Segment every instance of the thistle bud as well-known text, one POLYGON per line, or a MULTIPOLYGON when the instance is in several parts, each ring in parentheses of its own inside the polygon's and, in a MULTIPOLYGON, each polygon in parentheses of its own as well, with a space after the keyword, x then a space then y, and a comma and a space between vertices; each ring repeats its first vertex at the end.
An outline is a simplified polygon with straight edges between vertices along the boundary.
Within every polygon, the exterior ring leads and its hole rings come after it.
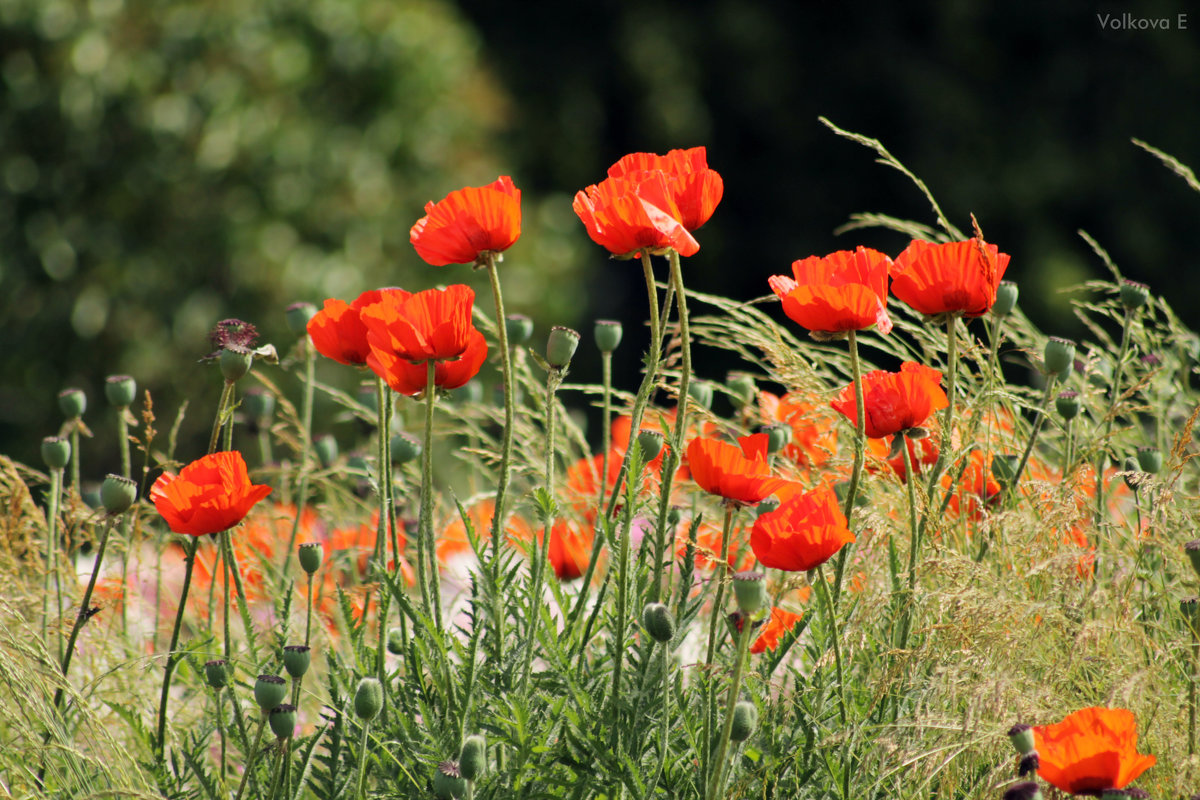
POLYGON ((283 660, 285 669, 292 678, 300 678, 307 672, 311 661, 311 647, 304 645, 288 645, 283 648, 283 660))
POLYGON ((129 407, 135 400, 137 387, 135 379, 127 375, 115 375, 106 378, 105 389, 106 398, 110 404, 119 408, 129 407))
POLYGON ((289 738, 293 735, 297 720, 297 707, 291 704, 282 704, 271 709, 269 713, 269 723, 272 731, 280 741, 289 738))
POLYGON ((569 364, 577 348, 581 335, 575 330, 562 326, 553 326, 548 338, 545 356, 547 362, 552 368, 560 370, 565 369, 569 364))
POLYGON ((394 655, 401 655, 404 651, 404 646, 405 642, 402 630, 399 628, 392 628, 388 631, 386 645, 388 652, 394 655))
POLYGON ((1074 391, 1065 391, 1058 394, 1055 403, 1057 412, 1064 420, 1069 421, 1073 419, 1079 414, 1081 406, 1078 393, 1074 391))
POLYGON ((269 419, 273 414, 275 407, 275 399, 273 395, 261 389, 255 388, 246 391, 243 397, 242 406, 247 417, 252 420, 259 421, 269 419))
POLYGON ((780 507, 781 503, 780 499, 774 495, 770 495, 759 503, 756 508, 757 516, 761 517, 763 515, 775 511, 780 507))
POLYGON ((623 327, 619 321, 607 320, 596 320, 594 328, 594 338, 598 349, 603 353, 611 353, 619 346, 623 333, 623 327))
POLYGON ((1150 293, 1149 288, 1146 284, 1128 280, 1123 280, 1119 288, 1119 295, 1122 306, 1128 311, 1132 311, 1144 305, 1148 302, 1150 293))
POLYGON ((53 436, 43 438, 41 449, 42 458, 47 467, 53 470, 60 470, 65 468, 70 461, 71 448, 69 440, 64 437, 53 436))
POLYGON ((1140 447, 1137 452, 1137 460, 1140 470, 1149 474, 1156 474, 1161 471, 1163 463, 1163 457, 1161 451, 1154 447, 1140 447))
POLYGON ((323 560, 323 547, 321 543, 317 542, 307 542, 299 545, 297 553, 298 560, 303 570, 310 575, 314 574, 320 567, 323 560))
POLYGON ((459 770, 462 777, 470 781, 474 781, 485 772, 487 763, 486 752, 486 739, 481 735, 476 734, 465 738, 459 757, 459 770))
POLYGON ((337 460, 339 453, 337 442, 333 435, 329 434, 325 434, 320 436, 313 442, 313 446, 319 461, 323 468, 327 469, 331 467, 337 460))
POLYGON ((759 431, 768 435, 768 444, 767 448, 768 454, 774 454, 779 452, 791 442, 792 431, 790 426, 782 423, 776 423, 762 426, 759 431))
POLYGON ((711 384, 707 381, 693 381, 689 384, 688 391, 689 397, 699 405, 706 409, 711 409, 713 398, 713 389, 711 384))
POLYGON ((85 413, 87 406, 87 399, 85 394, 80 388, 68 388, 58 394, 58 403, 63 416, 68 419, 78 419, 85 413))
POLYGON ((400 465, 411 462, 420 457, 423 451, 423 445, 420 439, 409 433, 403 432, 391 436, 391 459, 394 464, 400 465))
POLYGON ((1014 748, 1019 755, 1024 755, 1034 750, 1034 736, 1032 727, 1026 724, 1016 724, 1009 729, 1008 735, 1014 748))
POLYGON ((747 740, 754 732, 757 726, 758 718, 757 707, 751 702, 747 700, 739 700, 734 707, 730 737, 731 741, 740 743, 747 740))
POLYGON ((642 615, 642 624, 653 639, 659 643, 666 644, 673 639, 676 629, 675 619, 666 605, 661 603, 649 603, 644 607, 642 615))
POLYGON ((258 676, 254 688, 254 694, 256 702, 261 710, 265 713, 282 703, 286 696, 287 690, 285 678, 275 675, 265 674, 258 676))
POLYGON ((648 462, 657 457, 662 450, 664 445, 664 438, 662 434, 656 431, 642 430, 637 437, 637 442, 644 462, 648 462))
POLYGON ((125 512, 133 504, 137 497, 137 484, 132 480, 118 475, 108 474, 101 485, 101 502, 108 515, 115 516, 125 512))
POLYGON ((1069 375, 1074 363, 1075 350, 1076 346, 1073 341, 1058 337, 1050 337, 1047 341, 1044 348, 1044 362, 1046 374, 1056 373, 1061 378, 1069 375))
POLYGON ((1003 800, 1042 800, 1043 795, 1038 784, 1032 780, 1015 784, 1008 788, 1003 795, 1003 800))
POLYGON ((992 315, 998 318, 1003 318, 1010 314, 1015 307, 1019 296, 1019 288, 1016 283, 1008 281, 1002 281, 997 285, 995 299, 991 311, 992 315))
POLYGON ((204 665, 205 675, 206 681, 211 688, 218 690, 227 686, 229 679, 229 670, 227 661, 223 659, 207 661, 204 665))
POLYGON ((531 337, 534 329, 533 321, 527 316, 522 314, 510 314, 505 317, 505 327, 510 346, 525 344, 531 337))
POLYGON ((434 774, 433 785, 435 795, 441 800, 456 800, 464 795, 467 790, 467 781, 463 776, 457 763, 453 761, 448 760, 438 763, 434 774))
POLYGON ((316 306, 307 302, 297 302, 288 306, 286 310, 286 322, 289 330, 296 336, 300 336, 306 333, 308 323, 317 312, 316 306))
POLYGON ((383 689, 379 680, 373 677, 366 677, 361 679, 357 687, 354 699, 354 709, 357 717, 365 721, 369 721, 379 714, 383 704, 383 689))
POLYGON ((1039 768, 1040 764, 1039 756, 1036 750, 1032 750, 1021 756, 1018 766, 1018 776, 1023 777, 1032 773, 1036 773, 1039 768))
POLYGON ((1200 539, 1195 539, 1184 544, 1183 548, 1185 553, 1188 557, 1194 571, 1199 578, 1200 576, 1200 539))
POLYGON ((766 586, 765 575, 754 571, 737 572, 733 577, 733 586, 736 600, 739 610, 746 614, 753 614, 761 609, 766 605, 768 600, 766 586))

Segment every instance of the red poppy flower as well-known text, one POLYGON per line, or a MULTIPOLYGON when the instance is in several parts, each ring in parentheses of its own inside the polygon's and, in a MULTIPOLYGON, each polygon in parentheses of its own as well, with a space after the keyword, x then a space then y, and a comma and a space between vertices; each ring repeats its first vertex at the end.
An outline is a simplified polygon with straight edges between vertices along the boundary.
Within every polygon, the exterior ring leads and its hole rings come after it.
POLYGON ((693 256, 699 249, 699 245, 680 220, 681 214, 673 198, 666 175, 659 171, 640 174, 638 180, 611 177, 576 194, 572 207, 584 224, 590 238, 616 256, 631 257, 644 250, 657 255, 674 248, 681 256, 693 256))
POLYGON ((420 257, 433 266, 476 262, 484 252, 503 252, 518 240, 521 230, 520 190, 516 188, 509 176, 503 176, 485 187, 468 187, 452 192, 437 203, 426 203, 426 215, 417 221, 410 230, 410 240, 420 257))
POLYGON ((172 531, 198 536, 215 533, 231 528, 241 522, 252 507, 272 491, 270 486, 251 484, 245 462, 239 451, 213 453, 187 465, 176 475, 165 472, 155 482, 150 493, 152 500, 172 531))
POLYGON ((759 434, 738 438, 740 448, 718 440, 697 438, 690 442, 687 450, 688 464, 692 478, 705 491, 735 502, 756 504, 789 483, 784 479, 773 477, 767 459, 768 434, 759 434))
POLYGON ((1129 710, 1099 707, 1091 707, 1074 712, 1057 724, 1033 727, 1034 745, 1039 757, 1039 776, 1061 790, 1073 794, 1099 794, 1108 789, 1121 789, 1157 762, 1155 756, 1138 754, 1135 716, 1129 710))
MULTIPOLYGON (((890 436, 878 439, 868 439, 867 448, 871 456, 886 461, 898 478, 904 483, 907 479, 906 469, 903 452, 897 450, 895 456, 891 455, 894 446, 895 436, 890 436)), ((940 450, 936 436, 931 435, 916 441, 906 437, 907 446, 914 470, 918 474, 922 473, 924 468, 936 464, 940 450)), ((868 469, 876 468, 868 462, 868 469)))
MULTIPOLYGON (((373 350, 367 359, 367 366, 382 378, 394 391, 407 396, 416 396, 425 390, 428 377, 426 364, 415 364, 384 350, 373 350)), ((486 358, 488 349, 484 336, 477 329, 472 329, 469 336, 467 349, 456 359, 436 362, 434 386, 446 390, 458 389, 476 376, 486 358)))
POLYGON ((444 290, 432 289, 413 294, 397 289, 382 290, 378 302, 363 308, 360 316, 368 331, 368 342, 377 359, 380 352, 418 365, 430 360, 443 361, 459 359, 469 347, 474 329, 472 322, 473 290, 466 285, 453 285, 444 290))
POLYGON ((771 289, 781 299, 785 315, 810 331, 835 332, 866 329, 875 324, 883 335, 891 332, 892 322, 886 311, 889 269, 892 262, 885 254, 860 246, 854 251, 838 251, 824 257, 813 256, 792 263, 793 278, 776 274, 767 279, 771 289))
POLYGON ((848 530, 846 518, 841 510, 834 490, 825 483, 810 492, 796 494, 783 501, 777 510, 758 516, 751 531, 751 546, 761 565, 789 571, 808 571, 829 560, 844 545, 855 540, 855 535, 848 530))
MULTIPOLYGON (((913 362, 904 362, 899 373, 876 370, 862 376, 866 437, 880 438, 922 425, 932 413, 948 406, 948 399, 940 386, 941 372, 913 362)), ((851 382, 830 405, 857 425, 857 412, 854 386, 851 382)))
POLYGON ((547 556, 560 582, 577 579, 583 575, 590 560, 593 546, 593 535, 590 527, 578 525, 565 520, 560 520, 553 526, 547 556))
POLYGON ((935 244, 915 239, 894 261, 891 272, 893 295, 922 314, 961 313, 970 317, 980 316, 988 311, 995 301, 997 287, 1009 263, 1010 255, 999 252, 996 246, 973 239, 964 241, 935 244))
POLYGON ((353 366, 365 366, 370 350, 367 340, 367 329, 359 315, 364 307, 379 301, 381 290, 370 290, 363 293, 350 304, 332 298, 324 300, 324 308, 316 313, 308 322, 307 330, 317 352, 340 363, 353 366))
POLYGON ((822 466, 836 450, 837 432, 826 417, 832 416, 826 407, 804 399, 799 395, 790 393, 780 397, 765 391, 760 391, 758 395, 759 410, 765 423, 785 423, 791 428, 791 440, 781 451, 782 455, 800 466, 822 466))
POLYGON ((758 654, 768 650, 775 650, 782 637, 793 630, 796 625, 802 618, 803 614, 792 613, 778 607, 772 607, 769 618, 759 635, 751 646, 751 653, 758 654))
MULTIPOLYGON (((978 519, 985 504, 989 503, 999 494, 1001 487, 992 472, 990 463, 985 463, 985 456, 982 450, 972 450, 967 457, 967 463, 956 486, 949 499, 949 508, 956 513, 964 511, 972 519, 978 519)), ((951 470, 942 476, 940 482, 943 489, 949 489, 951 484, 951 473, 957 470, 951 470)))
POLYGON ((672 198, 678 211, 677 219, 687 231, 695 231, 708 221, 723 196, 723 180, 717 172, 707 166, 705 146, 682 150, 671 150, 664 156, 648 153, 634 153, 625 156, 608 169, 609 178, 638 179, 650 172, 659 171, 666 175, 672 198))

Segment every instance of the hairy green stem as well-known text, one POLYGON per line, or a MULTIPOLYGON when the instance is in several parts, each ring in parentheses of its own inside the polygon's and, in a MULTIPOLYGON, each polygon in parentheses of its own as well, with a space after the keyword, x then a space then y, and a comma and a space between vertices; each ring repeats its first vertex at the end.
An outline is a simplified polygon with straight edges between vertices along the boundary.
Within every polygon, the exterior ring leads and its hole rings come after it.
POLYGON ((359 745, 355 798, 365 798, 365 772, 368 735, 370 724, 370 720, 364 720, 359 745))
MULTIPOLYGON (((717 800, 721 795, 726 781, 725 770, 725 762, 732 731, 734 712, 741 686, 753 626, 748 616, 743 618, 738 638, 737 652, 733 676, 727 696, 726 707, 726 715, 715 759, 712 766, 708 790, 705 796, 710 800, 717 800)), ((845 724, 844 707, 842 720, 845 724)))
MULTIPOLYGON (((90 602, 101 568, 110 532, 116 516, 108 516, 100 537, 97 554, 90 579, 86 588, 69 637, 61 665, 61 673, 65 681, 73 655, 76 641, 80 631, 90 617, 90 602)), ((56 710, 60 707, 66 686, 60 686, 54 696, 53 706, 56 710)))
MULTIPOLYGON (((847 528, 851 524, 865 458, 865 403, 857 341, 857 331, 851 329, 848 333, 848 349, 850 360, 853 386, 855 391, 856 411, 854 459, 850 482, 845 500, 843 513, 847 520, 847 528)), ((845 568, 851 545, 845 545, 839 554, 835 572, 835 578, 833 594, 834 603, 839 603, 845 568)))
POLYGON ((191 540, 185 543, 185 573, 175 621, 167 653, 167 658, 160 698, 155 749, 156 763, 164 764, 167 709, 171 679, 175 668, 180 658, 177 648, 197 551, 199 541, 198 537, 191 537, 191 540))
MULTIPOLYGON (((611 401, 612 379, 612 351, 603 351, 601 357, 603 394, 602 399, 602 464, 598 482, 598 486, 597 514, 603 509, 611 446, 611 424, 612 410, 611 401)), ((635 435, 631 428, 630 437, 635 435)))
POLYGON ((834 653, 840 716, 840 721, 844 727, 847 723, 847 707, 845 697, 844 679, 839 630, 836 617, 836 610, 829 591, 825 578, 822 565, 818 565, 816 569, 817 573, 818 592, 829 619, 831 641, 834 653))
POLYGON ((508 338, 504 304, 497 266, 497 254, 490 252, 481 254, 481 266, 487 269, 495 306, 495 318, 504 386, 504 426, 502 438, 500 470, 498 474, 494 510, 491 528, 493 558, 499 558, 504 527, 504 505, 510 478, 515 420, 515 384, 508 338))
POLYGON ((715 718, 716 695, 713 684, 712 665, 715 658, 718 626, 724 622, 723 606, 726 580, 728 569, 728 550, 734 515, 736 508, 734 502, 726 501, 721 540, 721 549, 720 562, 713 565, 713 574, 718 583, 710 618, 710 627, 705 660, 702 674, 706 709, 703 721, 702 739, 704 751, 701 753, 702 773, 706 781, 712 770, 712 737, 715 718))
POLYGON ((208 455, 216 452, 224 422, 225 413, 234 389, 234 382, 226 379, 223 384, 222 392, 218 402, 217 410, 215 415, 207 451, 208 455))
POLYGON ((907 589, 904 596, 901 627, 901 635, 898 650, 905 650, 910 633, 916 584, 918 555, 921 544, 922 532, 917 520, 917 502, 911 455, 908 446, 908 438, 905 432, 897 433, 900 438, 900 442, 905 464, 907 479, 910 531, 911 536, 907 580, 907 589))
MULTIPOLYGON (((1048 408, 1052 391, 1057 378, 1056 374, 1052 373, 1047 376, 1047 380, 1039 406, 1038 415, 1017 468, 1010 482, 1004 491, 1002 501, 1004 502, 1017 491, 1017 487, 1025 469, 1041 429, 1048 415, 1048 408)), ((986 461, 981 469, 989 469, 986 461)))
POLYGON ((241 800, 247 781, 253 770, 260 749, 262 738, 267 721, 267 711, 262 711, 254 740, 249 753, 247 755, 247 760, 237 793, 235 795, 234 800, 241 800))
POLYGON ((304 389, 302 411, 301 449, 299 467, 300 478, 295 503, 296 511, 289 537, 288 545, 283 554, 283 562, 280 572, 281 588, 289 575, 302 515, 307 499, 312 441, 312 422, 315 381, 315 349, 306 334, 303 339, 305 351, 304 389))
MULTIPOLYGON (((57 586, 60 582, 57 575, 58 567, 57 561, 58 541, 57 525, 64 473, 63 469, 51 469, 50 474, 50 488, 49 505, 47 513, 47 533, 44 565, 45 569, 43 585, 41 628, 42 640, 48 645, 48 626, 50 586, 52 580, 57 586)), ((61 636, 56 634, 56 639, 59 644, 59 660, 62 661, 61 636)), ((58 610, 61 618, 61 602, 58 610)))
MULTIPOLYGON (((419 545, 418 562, 424 557, 424 563, 419 564, 419 581, 423 575, 426 584, 421 587, 426 612, 435 619, 437 631, 443 631, 440 584, 437 567, 437 560, 433 529, 433 424, 436 399, 436 362, 430 359, 427 363, 427 378, 425 392, 424 446, 423 450, 419 545)), ((504 327, 502 318, 500 328, 504 327)))

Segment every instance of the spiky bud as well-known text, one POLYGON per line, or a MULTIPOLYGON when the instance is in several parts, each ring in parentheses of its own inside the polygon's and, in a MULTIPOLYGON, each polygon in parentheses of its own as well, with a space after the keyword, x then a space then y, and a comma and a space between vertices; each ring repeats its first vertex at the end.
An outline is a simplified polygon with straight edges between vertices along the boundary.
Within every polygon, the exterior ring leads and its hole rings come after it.
POLYGON ((753 571, 744 571, 736 573, 733 577, 733 586, 738 607, 744 614, 753 614, 763 608, 768 602, 765 574, 753 571))
POLYGON ((581 335, 575 330, 562 326, 553 326, 548 337, 545 356, 546 361, 551 367, 560 370, 564 369, 568 366, 576 351, 581 335))
POLYGON ((643 609, 642 618, 642 624, 653 639, 659 643, 666 644, 672 640, 675 634, 676 626, 674 617, 665 604, 655 602, 647 604, 643 609))
POLYGON ((106 398, 110 404, 119 408, 129 407, 135 400, 137 388, 135 379, 127 375, 114 375, 106 378, 105 387, 106 398))
POLYGON ((486 749, 486 739, 481 735, 476 734, 467 737, 463 744, 459 758, 459 770, 462 777, 470 781, 474 781, 485 772, 487 764, 486 749))
POLYGON ((227 661, 223 659, 207 661, 204 665, 205 675, 206 681, 211 688, 218 690, 227 686, 229 681, 229 669, 227 661))
POLYGON ((434 794, 441 800, 456 800, 464 795, 467 790, 467 780, 462 776, 458 763, 448 760, 439 763, 435 770, 433 781, 434 794))
POLYGON ((58 402, 60 410, 66 419, 78 419, 85 413, 87 406, 87 395, 79 388, 68 388, 58 393, 58 402))
POLYGON ((737 399, 742 406, 749 406, 755 402, 758 392, 756 383, 753 377, 745 374, 729 374, 726 383, 729 390, 737 399))
POLYGON ((664 438, 662 434, 656 431, 644 430, 637 435, 637 440, 642 457, 644 462, 648 462, 657 457, 662 450, 664 445, 664 438))
POLYGON ((1057 373, 1061 379, 1069 375, 1074 363, 1076 345, 1073 341, 1058 337, 1050 337, 1047 341, 1044 348, 1044 362, 1046 374, 1057 373))
POLYGON ((1019 294, 1019 287, 1015 283, 1008 281, 1002 281, 997 285, 995 300, 991 309, 992 315, 998 318, 1006 317, 1012 312, 1016 305, 1019 294))
POLYGON ((618 321, 608 320, 596 320, 594 328, 594 338, 598 349, 603 353, 610 353, 616 350, 622 340, 623 332, 622 324, 618 321))
POLYGON ((362 720, 369 721, 379 714, 383 705, 383 689, 379 680, 373 677, 366 677, 360 680, 355 693, 354 702, 355 715, 362 720))
POLYGON ((754 732, 757 726, 758 718, 758 709, 750 700, 740 700, 734 705, 730 739, 734 742, 742 742, 747 740, 754 732))
POLYGON ((1150 294, 1149 288, 1146 284, 1128 280, 1123 280, 1119 288, 1119 295, 1122 306, 1128 311, 1132 311, 1144 305, 1148 302, 1150 294))
POLYGON ((108 515, 114 516, 125 512, 137 500, 137 484, 132 480, 119 475, 108 474, 101 485, 101 502, 108 515))
POLYGON ((261 710, 265 713, 282 703, 286 696, 287 692, 286 680, 278 675, 263 674, 258 676, 254 688, 254 694, 256 702, 261 710))
POLYGON ((528 341, 532 336, 534 328, 533 322, 528 316, 521 314, 510 314, 505 317, 506 331, 510 346, 521 345, 528 341))
POLYGON ((386 645, 388 652, 394 655, 401 655, 404 651, 404 640, 403 631, 399 628, 392 628, 388 631, 386 645))
POLYGON ((292 678, 300 678, 308 671, 311 661, 311 647, 304 645, 288 645, 283 648, 283 660, 285 669, 292 678))
POLYGON ((280 741, 289 738, 293 735, 297 721, 297 707, 291 704, 281 704, 271 709, 269 713, 269 723, 272 731, 280 741))
POLYGON ((53 436, 42 439, 41 453, 44 462, 51 470, 60 470, 65 468, 69 462, 71 453, 70 441, 66 437, 53 436))

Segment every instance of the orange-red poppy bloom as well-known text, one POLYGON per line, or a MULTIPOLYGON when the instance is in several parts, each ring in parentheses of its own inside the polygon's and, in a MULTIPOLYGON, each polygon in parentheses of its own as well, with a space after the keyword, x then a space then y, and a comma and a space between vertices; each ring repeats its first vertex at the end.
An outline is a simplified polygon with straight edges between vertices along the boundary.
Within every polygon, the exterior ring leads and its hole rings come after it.
POLYGON ((758 395, 759 410, 765 423, 785 423, 791 428, 791 440, 781 451, 782 455, 802 467, 820 466, 828 461, 836 450, 837 430, 826 417, 832 416, 827 407, 811 402, 796 394, 790 393, 781 397, 761 390, 758 395))
MULTIPOLYGON (((948 398, 940 387, 941 372, 913 362, 904 362, 899 373, 877 370, 862 376, 866 437, 880 438, 922 425, 932 413, 948 406, 948 398)), ((857 425, 857 412, 854 386, 852 382, 830 404, 857 425)))
POLYGON ((353 366, 364 366, 371 349, 367 340, 367 329, 360 317, 361 309, 380 300, 380 290, 367 290, 350 304, 338 299, 329 298, 324 301, 324 308, 316 313, 308 322, 307 331, 317 352, 340 363, 353 366))
POLYGON ((421 365, 429 360, 444 361, 459 359, 469 347, 474 329, 472 322, 473 290, 465 285, 452 285, 443 290, 431 289, 413 294, 399 289, 381 290, 379 301, 363 308, 360 316, 368 331, 368 341, 372 351, 367 360, 367 365, 381 375, 386 369, 372 365, 379 360, 379 352, 421 365))
MULTIPOLYGON (((414 396, 424 391, 428 379, 427 364, 415 364, 384 350, 373 350, 368 357, 367 365, 395 391, 406 396, 414 396)), ((472 329, 469 335, 467 348, 457 359, 438 361, 435 367, 435 387, 451 391, 464 385, 477 375, 487 356, 488 348, 484 336, 476 329, 472 329)))
MULTIPOLYGON (((937 439, 933 436, 928 436, 923 439, 915 441, 906 437, 906 444, 914 471, 918 474, 923 473, 923 468, 936 464, 940 451, 937 439)), ((903 451, 897 451, 895 455, 891 455, 894 445, 894 436, 877 439, 869 439, 867 443, 868 452, 873 456, 885 460, 899 479, 903 482, 907 480, 907 475, 903 451)))
POLYGON ((583 223, 590 238, 617 257, 632 257, 644 250, 654 254, 661 254, 672 248, 683 256, 694 255, 699 249, 699 245, 679 219, 682 215, 673 198, 666 175, 661 170, 638 174, 638 178, 608 178, 577 193, 572 207, 583 223))
POLYGON ((236 525, 245 517, 252 507, 271 492, 271 487, 251 484, 245 462, 239 451, 212 453, 185 466, 178 475, 164 472, 152 486, 150 494, 152 500, 172 531, 198 536, 220 532, 236 525))
POLYGON ((987 312, 995 301, 997 287, 1007 268, 1011 256, 999 252, 995 245, 985 244, 977 239, 938 244, 915 240, 895 259, 891 270, 892 294, 922 314, 961 313, 970 317, 979 316, 987 312))
POLYGON ((751 653, 758 654, 768 650, 775 650, 783 636, 791 632, 802 618, 802 614, 792 613, 778 607, 772 607, 769 618, 751 647, 751 653))
POLYGON ((813 256, 792 262, 793 277, 778 275, 769 277, 768 282, 773 292, 781 299, 784 312, 792 320, 808 330, 833 333, 854 330, 863 330, 875 325, 881 333, 888 334, 893 326, 886 309, 889 270, 892 259, 877 251, 860 246, 855 251, 838 251, 823 257, 813 256))
POLYGON ((783 501, 778 509, 758 517, 753 526, 750 541, 756 557, 763 566, 790 571, 806 571, 814 568, 828 560, 846 544, 855 541, 855 535, 848 530, 846 518, 841 510, 834 490, 826 483, 811 491, 795 494, 783 501))
POLYGON ((583 526, 561 519, 552 528, 547 556, 551 565, 560 581, 567 581, 577 579, 583 575, 590 560, 594 540, 591 526, 583 526))
POLYGON ((520 193, 509 176, 501 176, 494 182, 484 187, 468 187, 452 192, 437 203, 427 203, 424 216, 413 225, 410 231, 410 240, 420 257, 433 266, 478 262, 481 254, 502 252, 515 243, 521 234, 521 218, 520 193))
POLYGON ((648 153, 635 153, 626 155, 608 169, 608 177, 638 180, 648 172, 659 171, 666 175, 672 199, 678 211, 677 219, 687 231, 695 231, 708 221, 723 196, 723 180, 717 172, 707 166, 706 147, 697 147, 684 150, 678 149, 669 151, 665 156, 648 153))
POLYGON ((1039 776, 1061 790, 1073 794, 1101 794, 1104 790, 1123 788, 1157 762, 1155 756, 1138 754, 1135 716, 1128 709, 1091 707, 1074 712, 1057 724, 1033 727, 1034 745, 1039 757, 1039 776))
MULTIPOLYGON (((472 552, 465 525, 461 516, 456 512, 437 538, 436 548, 437 556, 441 563, 445 564, 457 556, 472 552)), ((489 539, 495 508, 494 500, 486 497, 467 508, 467 515, 476 538, 483 540, 489 539)), ((533 529, 524 519, 514 514, 509 514, 507 521, 507 538, 510 543, 532 542, 534 535, 533 529)))
POLYGON ((687 453, 688 465, 692 478, 705 491, 735 502, 756 504, 789 483, 785 480, 772 476, 767 457, 768 435, 762 433, 738 438, 739 447, 714 439, 695 438, 689 443, 687 453))

